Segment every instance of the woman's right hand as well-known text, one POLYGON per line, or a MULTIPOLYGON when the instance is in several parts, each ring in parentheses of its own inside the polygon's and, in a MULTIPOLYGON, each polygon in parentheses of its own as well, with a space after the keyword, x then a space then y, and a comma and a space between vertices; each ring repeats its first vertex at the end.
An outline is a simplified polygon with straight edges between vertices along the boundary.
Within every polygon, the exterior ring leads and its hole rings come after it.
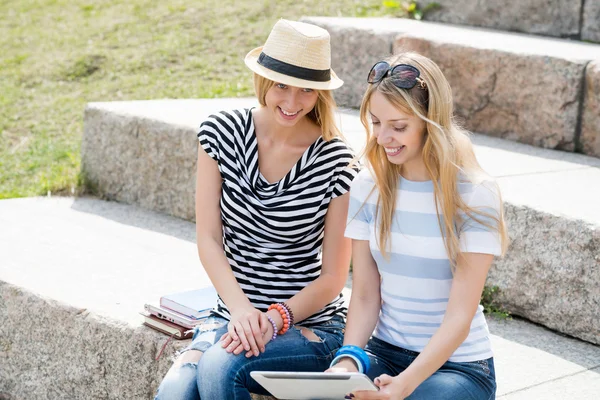
POLYGON ((229 335, 233 341, 239 341, 246 351, 251 351, 256 356, 265 351, 265 344, 263 338, 265 332, 270 324, 265 314, 250 305, 249 307, 239 309, 231 311, 231 318, 228 327, 228 331, 229 335))
POLYGON ((347 357, 343 358, 337 363, 332 367, 331 367, 324 372, 338 373, 353 372, 358 372, 358 368, 355 362, 351 358, 347 357))

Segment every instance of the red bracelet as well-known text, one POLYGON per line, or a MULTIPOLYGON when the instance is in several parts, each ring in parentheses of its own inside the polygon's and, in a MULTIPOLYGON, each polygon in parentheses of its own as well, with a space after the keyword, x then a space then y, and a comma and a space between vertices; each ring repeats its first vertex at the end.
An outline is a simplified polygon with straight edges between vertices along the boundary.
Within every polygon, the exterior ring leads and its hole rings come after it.
POLYGON ((289 329, 290 325, 290 318, 288 317, 288 313, 286 308, 283 305, 278 303, 279 304, 273 304, 269 306, 268 310, 272 310, 273 309, 277 310, 280 314, 283 321, 283 325, 281 329, 277 332, 278 335, 282 335, 286 333, 289 329))

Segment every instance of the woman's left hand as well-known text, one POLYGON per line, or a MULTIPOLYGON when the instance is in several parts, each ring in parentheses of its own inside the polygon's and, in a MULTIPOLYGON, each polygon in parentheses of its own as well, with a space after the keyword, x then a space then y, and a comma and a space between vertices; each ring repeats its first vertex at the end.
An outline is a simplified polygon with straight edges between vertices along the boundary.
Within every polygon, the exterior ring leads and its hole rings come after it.
MULTIPOLYGON (((242 343, 238 340, 233 340, 229 332, 226 332, 220 339, 221 344, 223 348, 225 348, 228 353, 233 353, 234 355, 238 355, 245 351, 242 343)), ((263 336, 263 342, 265 345, 271 341, 273 334, 273 326, 268 326, 267 330, 263 336)), ((249 358, 254 356, 253 351, 246 351, 246 357, 249 358)))
POLYGON ((384 373, 373 381, 379 387, 380 391, 356 391, 345 398, 350 398, 358 400, 369 400, 373 399, 382 400, 402 400, 409 396, 414 389, 410 389, 408 384, 402 375, 392 377, 384 373))

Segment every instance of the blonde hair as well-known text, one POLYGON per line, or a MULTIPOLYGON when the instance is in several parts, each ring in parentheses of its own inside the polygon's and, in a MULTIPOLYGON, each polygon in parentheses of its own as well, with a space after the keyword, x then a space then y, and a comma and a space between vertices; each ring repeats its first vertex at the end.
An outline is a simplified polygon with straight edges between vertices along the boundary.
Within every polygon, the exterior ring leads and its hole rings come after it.
MULTIPOLYGON (((335 111, 337 107, 333 95, 331 91, 327 90, 315 90, 318 94, 317 102, 312 110, 306 115, 309 119, 321 128, 322 136, 325 141, 329 141, 334 138, 338 137, 343 139, 340 131, 335 122, 335 111)), ((260 105, 266 106, 265 98, 269 89, 277 83, 258 74, 254 73, 254 89, 260 105)))
POLYGON ((397 88, 390 79, 383 79, 380 83, 370 84, 363 98, 360 111, 360 119, 367 132, 367 145, 364 152, 379 191, 375 220, 379 219, 378 242, 382 253, 387 257, 387 249, 395 208, 399 177, 402 167, 388 161, 383 147, 377 144, 377 140, 370 131, 368 116, 371 95, 378 90, 393 105, 404 112, 417 116, 426 123, 426 133, 422 155, 425 165, 434 187, 434 196, 439 225, 444 238, 445 248, 453 270, 460 251, 459 238, 454 225, 460 217, 461 212, 490 229, 497 230, 500 237, 503 255, 508 245, 508 238, 501 196, 497 186, 494 186, 499 197, 499 215, 494 215, 469 207, 462 198, 458 189, 459 174, 464 174, 474 185, 490 179, 481 168, 475 156, 469 133, 456 123, 453 113, 452 91, 448 82, 437 65, 429 59, 416 53, 406 52, 392 57, 386 61, 391 65, 408 64, 418 68, 428 90, 421 89, 418 83, 413 89, 407 90, 397 88), (443 218, 443 216, 454 216, 451 218, 443 218))

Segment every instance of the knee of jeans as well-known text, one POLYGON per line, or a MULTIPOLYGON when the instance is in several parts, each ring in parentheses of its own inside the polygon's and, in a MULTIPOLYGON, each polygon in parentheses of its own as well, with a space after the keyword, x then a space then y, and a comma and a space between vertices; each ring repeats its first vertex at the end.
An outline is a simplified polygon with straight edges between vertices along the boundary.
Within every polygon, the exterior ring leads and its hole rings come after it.
POLYGON ((168 372, 159 386, 154 400, 173 400, 177 399, 182 400, 199 400, 196 376, 197 378, 197 369, 198 363, 194 362, 188 362, 177 366, 173 366, 168 372))
POLYGON ((208 349, 203 355, 198 364, 198 371, 197 373, 199 382, 214 382, 222 380, 231 381, 235 376, 236 365, 245 360, 245 356, 242 354, 236 356, 228 352, 218 344, 215 344, 208 349))

